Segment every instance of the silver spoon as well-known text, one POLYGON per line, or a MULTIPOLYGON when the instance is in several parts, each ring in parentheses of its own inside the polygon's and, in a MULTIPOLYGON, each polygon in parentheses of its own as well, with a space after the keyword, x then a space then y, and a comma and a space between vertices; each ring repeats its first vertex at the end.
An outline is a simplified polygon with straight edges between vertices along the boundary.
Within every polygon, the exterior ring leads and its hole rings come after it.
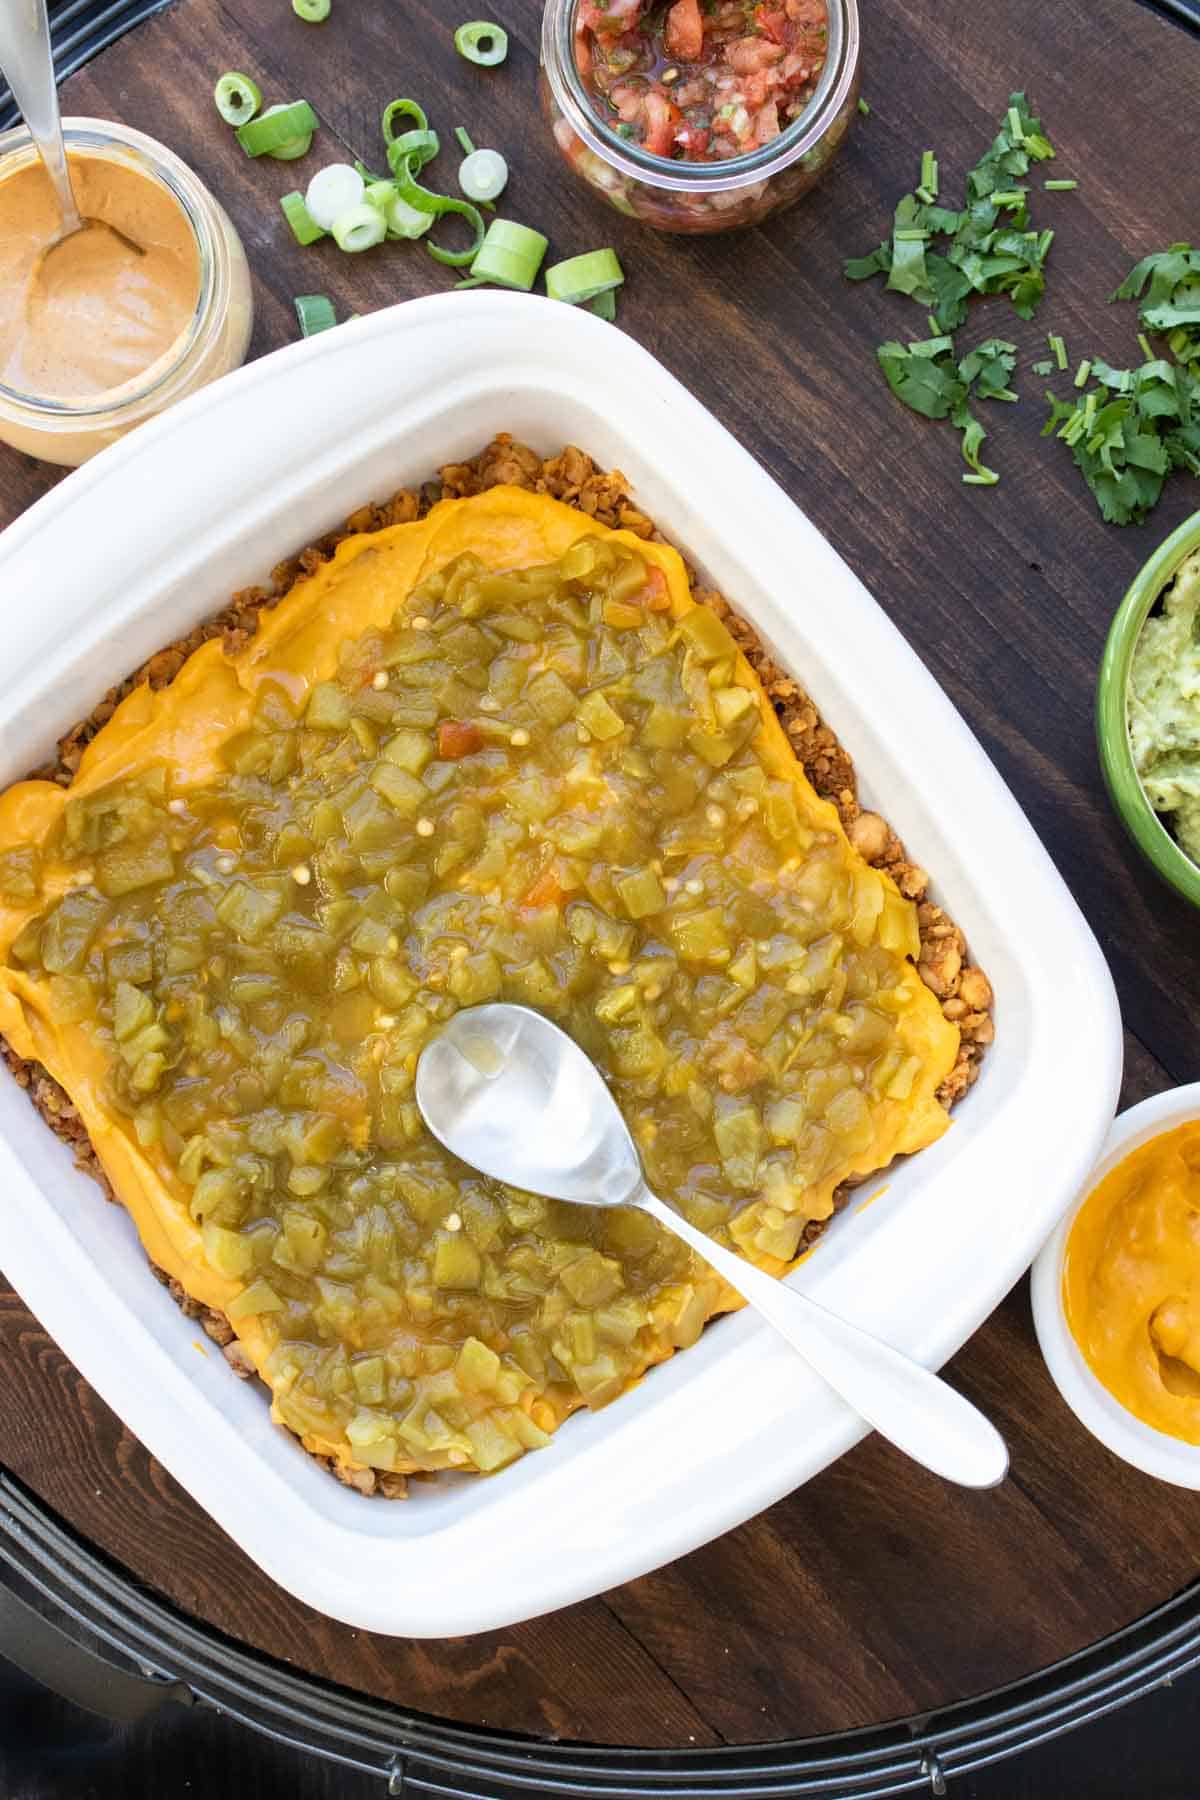
POLYGON ((417 1103, 432 1134, 458 1158, 497 1180, 562 1201, 595 1206, 635 1205, 681 1238, 751 1303, 862 1418, 918 1462, 946 1478, 974 1488, 995 1486, 1004 1478, 1009 1460, 1000 1434, 973 1406, 932 1372, 716 1243, 648 1189, 635 1144, 598 1069, 566 1033, 540 1014, 521 1006, 497 1003, 463 1010, 424 1048, 414 1080, 417 1103))
POLYGON ((53 62, 46 0, 0 0, 0 66, 55 189, 60 211, 60 232, 55 242, 82 229, 84 225, 74 195, 64 143, 53 62))

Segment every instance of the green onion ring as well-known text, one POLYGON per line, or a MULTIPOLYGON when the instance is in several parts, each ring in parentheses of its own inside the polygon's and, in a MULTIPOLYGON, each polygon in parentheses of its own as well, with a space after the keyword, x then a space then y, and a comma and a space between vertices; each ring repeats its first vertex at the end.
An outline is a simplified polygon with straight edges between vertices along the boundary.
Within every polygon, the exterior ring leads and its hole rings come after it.
POLYGON ((606 322, 615 324, 616 314, 616 294, 615 289, 605 289, 588 304, 588 310, 606 322))
POLYGON ((340 216, 333 224, 332 234, 338 246, 344 253, 355 254, 370 249, 383 241, 387 230, 385 217, 379 209, 364 200, 340 216))
POLYGON ((294 304, 303 337, 309 337, 335 326, 337 322, 332 303, 326 295, 302 295, 294 297, 294 304))
POLYGON ((457 52, 471 63, 481 67, 494 67, 503 62, 508 54, 508 35, 504 28, 487 21, 471 21, 460 26, 455 33, 454 41, 457 52))
POLYGON ((411 157, 398 159, 394 171, 398 196, 416 211, 437 217, 450 212, 464 217, 473 228, 475 235, 473 244, 464 251, 450 251, 430 242, 425 245, 429 253, 435 260, 452 267, 463 266, 473 262, 484 242, 485 230, 483 219, 477 208, 470 203, 426 190, 415 180, 411 157))
POLYGON ((421 169, 438 154, 439 146, 438 133, 428 129, 416 129, 404 133, 390 142, 387 149, 388 166, 395 173, 400 162, 409 158, 414 169, 421 169))
POLYGON ((478 204, 486 205, 496 200, 503 191, 508 182, 508 167, 505 159, 499 152, 492 149, 477 149, 461 162, 458 176, 460 188, 466 198, 478 204))
POLYGON ((485 233, 484 221, 478 209, 469 202, 446 199, 446 203, 438 209, 439 214, 454 213, 465 218, 474 230, 474 242, 465 250, 456 252, 447 250, 431 242, 426 243, 427 252, 438 262, 451 267, 461 267, 473 263, 483 244, 485 233))
POLYGON ((214 103, 221 118, 230 126, 237 127, 247 124, 257 114, 262 103, 262 94, 256 83, 246 76, 236 71, 228 71, 220 76, 213 90, 214 103))
POLYGON ((307 23, 322 23, 329 17, 331 12, 331 0, 292 0, 293 12, 307 23))
POLYGON ((418 210, 396 193, 393 186, 391 199, 385 212, 389 235, 394 238, 413 241, 424 235, 431 229, 436 215, 418 210))
POLYGON ((416 102, 408 98, 400 98, 392 101, 385 109, 382 116, 381 127, 385 142, 390 144, 394 139, 393 121, 396 116, 413 119, 418 129, 428 130, 428 118, 423 108, 416 102))
POLYGON ((599 294, 614 289, 624 282, 624 274, 615 252, 609 247, 567 259, 546 270, 546 288, 549 298, 572 304, 581 304, 595 299, 599 294))
POLYGON ((489 227, 484 242, 472 263, 470 273, 492 284, 527 292, 531 291, 548 246, 546 237, 538 231, 511 220, 497 219, 489 227))
POLYGON ((306 100, 272 108, 238 128, 236 135, 241 146, 248 156, 255 157, 266 154, 282 160, 292 159, 304 153, 319 122, 313 108, 306 100), (303 142, 304 149, 296 148, 303 142))
POLYGON ((284 195, 280 201, 281 208, 296 240, 302 245, 309 245, 326 236, 325 230, 314 221, 309 213, 302 195, 298 191, 284 195))

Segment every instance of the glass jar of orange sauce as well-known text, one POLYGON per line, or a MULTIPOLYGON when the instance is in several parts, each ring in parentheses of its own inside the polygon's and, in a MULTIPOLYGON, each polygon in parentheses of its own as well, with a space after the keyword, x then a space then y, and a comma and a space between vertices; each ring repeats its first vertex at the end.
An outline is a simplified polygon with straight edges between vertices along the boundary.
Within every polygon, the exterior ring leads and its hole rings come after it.
POLYGON ((57 231, 57 205, 27 130, 20 127, 0 135, 0 441, 48 462, 76 466, 138 424, 243 362, 253 319, 250 277, 242 244, 227 214, 193 171, 161 143, 124 125, 86 118, 64 119, 64 138, 81 215, 98 222, 46 252, 57 231))

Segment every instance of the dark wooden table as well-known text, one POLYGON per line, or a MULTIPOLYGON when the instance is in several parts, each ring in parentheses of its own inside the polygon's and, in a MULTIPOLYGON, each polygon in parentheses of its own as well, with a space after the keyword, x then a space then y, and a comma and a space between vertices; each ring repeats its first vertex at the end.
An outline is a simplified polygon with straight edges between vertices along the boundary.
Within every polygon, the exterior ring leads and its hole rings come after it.
MULTIPOLYGON (((256 73, 271 100, 307 95, 322 116, 321 157, 372 150, 382 103, 401 92, 421 97, 436 123, 504 148, 514 169, 507 210, 546 229, 559 256, 614 242, 630 275, 620 321, 701 396, 828 534, 943 683, 1027 809, 1109 954, 1127 1018, 1126 1102, 1196 1075, 1200 1011, 1195 915, 1153 880, 1126 845, 1104 798, 1092 740, 1091 692, 1106 625, 1127 582, 1155 542, 1200 503, 1200 487, 1178 477, 1146 530, 1106 528, 1061 445, 1040 442, 1042 383, 1027 370, 1056 329, 1072 352, 1131 360, 1132 312, 1104 302, 1134 258, 1196 231, 1200 42, 1123 0, 1024 0, 952 9, 921 0, 864 0, 865 93, 873 106, 827 183, 797 209, 749 235, 690 241, 656 237, 594 202, 551 155, 535 102, 536 0, 488 0, 514 41, 502 70, 476 72, 453 54, 447 5, 335 0, 332 22, 318 31, 295 20, 285 0, 180 0, 66 85, 67 111, 120 117, 168 141, 222 196, 243 234, 257 281, 256 352, 293 337, 292 294, 325 289, 345 314, 441 289, 452 279, 419 251, 400 245, 356 259, 292 244, 274 201, 295 172, 247 161, 214 117, 208 91, 226 67, 256 73), (1038 219, 1057 226, 1046 304, 1031 325, 997 302, 973 316, 965 342, 999 330, 1023 347, 1022 405, 990 408, 988 460, 1004 474, 996 490, 964 488, 954 434, 903 412, 887 393, 872 352, 881 339, 922 333, 921 315, 896 296, 841 281, 840 262, 877 242, 926 145, 939 152, 944 192, 954 193, 1017 85, 1029 89, 1060 152, 1053 174, 1078 176, 1079 192, 1039 199, 1038 219)), ((669 1568, 547 1620, 469 1640, 416 1644, 357 1633, 309 1612, 263 1578, 106 1410, 11 1292, 0 1291, 0 1460, 83 1534, 189 1613, 305 1668, 432 1715, 607 1743, 698 1745, 838 1731, 948 1704, 1047 1665, 1135 1619, 1194 1580, 1200 1498, 1158 1485, 1114 1460, 1075 1423, 1043 1371, 1023 1283, 955 1360, 948 1373, 1001 1424, 1012 1448, 1012 1476, 1000 1491, 977 1496, 940 1485, 874 1439, 758 1519, 669 1568)), ((0 523, 53 485, 56 473, 0 449, 0 523)), ((1072 1019, 1062 1019, 1062 1057, 1073 1055, 1072 1019)))

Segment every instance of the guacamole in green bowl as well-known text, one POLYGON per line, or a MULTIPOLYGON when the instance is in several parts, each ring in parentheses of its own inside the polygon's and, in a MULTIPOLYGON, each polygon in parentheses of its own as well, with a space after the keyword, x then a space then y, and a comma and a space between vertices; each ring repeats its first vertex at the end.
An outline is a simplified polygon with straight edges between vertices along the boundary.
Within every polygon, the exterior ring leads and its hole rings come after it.
POLYGON ((1102 766, 1111 797, 1128 831, 1157 872, 1195 905, 1200 906, 1200 512, 1169 537, 1143 567, 1131 585, 1112 623, 1100 671, 1097 696, 1097 729, 1102 766))

